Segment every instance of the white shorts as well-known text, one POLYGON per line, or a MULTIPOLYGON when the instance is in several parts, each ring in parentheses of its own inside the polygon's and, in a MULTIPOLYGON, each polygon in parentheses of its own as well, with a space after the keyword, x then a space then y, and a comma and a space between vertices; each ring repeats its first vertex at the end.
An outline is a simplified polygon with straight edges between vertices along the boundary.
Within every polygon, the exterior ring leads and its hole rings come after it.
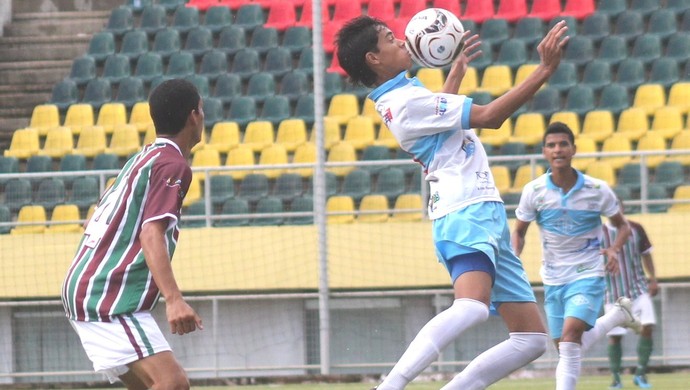
POLYGON ((164 337, 152 315, 148 312, 139 312, 120 316, 112 322, 90 322, 69 320, 79 337, 86 353, 92 363, 96 372, 105 374, 110 382, 114 383, 118 378, 129 370, 127 364, 161 352, 172 350, 164 337))
MULTIPOLYGON (((636 298, 632 303, 633 314, 639 318, 641 323, 643 326, 656 324, 656 318, 652 300, 648 293, 644 293, 636 298)), ((622 336, 627 333, 628 329, 621 327, 616 327, 607 333, 608 336, 622 336)), ((605 304, 605 311, 608 312, 615 306, 612 304, 605 304)))

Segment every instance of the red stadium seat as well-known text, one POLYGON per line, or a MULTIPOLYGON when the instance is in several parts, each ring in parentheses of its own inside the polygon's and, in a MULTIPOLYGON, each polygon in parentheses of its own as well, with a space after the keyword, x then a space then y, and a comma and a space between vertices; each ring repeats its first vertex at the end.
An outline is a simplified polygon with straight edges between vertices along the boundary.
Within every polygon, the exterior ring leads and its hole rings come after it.
POLYGON ((362 13, 362 9, 359 1, 345 0, 336 0, 333 17, 332 20, 338 22, 344 22, 361 15, 362 13))
POLYGON ((473 21, 476 23, 481 23, 488 19, 490 19, 494 17, 493 1, 479 0, 466 0, 466 4, 465 11, 461 19, 468 19, 473 21))
POLYGON ((263 26, 269 28, 274 28, 279 31, 284 31, 288 28, 296 24, 296 16, 295 7, 293 3, 289 1, 274 1, 270 6, 266 23, 263 26))
POLYGON ((341 75, 342 76, 347 76, 346 72, 342 68, 339 63, 338 57, 336 52, 334 52, 332 58, 330 66, 327 68, 327 72, 332 73, 337 73, 341 75))
POLYGON ((324 23, 322 32, 323 34, 323 47, 325 52, 329 54, 333 53, 335 49, 335 37, 338 32, 343 25, 344 21, 336 21, 334 20, 327 23, 324 23))
POLYGON ((251 0, 220 0, 219 5, 227 6, 228 7, 233 10, 238 10, 241 6, 252 3, 251 2, 251 0))
POLYGON ((394 18, 390 19, 384 20, 387 25, 397 39, 405 39, 405 34, 404 34, 407 22, 407 20, 398 18, 394 18))
POLYGON ((595 0, 566 0, 566 1, 562 15, 565 16, 571 16, 576 19, 581 20, 594 13, 595 11, 595 0))
POLYGON ((201 11, 207 11, 210 7, 219 5, 219 0, 191 0, 185 5, 188 7, 193 7, 198 9, 201 11))
POLYGON ((367 10, 367 14, 372 17, 377 18, 382 20, 386 20, 392 17, 395 13, 395 7, 394 0, 377 0, 369 3, 367 10))
POLYGON ((527 16, 527 5, 526 0, 500 0, 497 11, 495 15, 496 18, 502 18, 507 20, 511 23, 515 23, 518 20, 527 16))
MULTIPOLYGON (((312 1, 308 0, 305 0, 301 12, 299 20, 294 24, 297 26, 303 26, 311 28, 313 23, 312 16, 312 1)), ((325 2, 322 5, 322 20, 324 23, 330 19, 328 8, 325 2)))
POLYGON ((433 0, 432 5, 436 8, 440 8, 445 9, 449 11, 460 18, 461 14, 460 0, 433 0))
POLYGON ((399 18, 403 18, 408 19, 415 15, 417 13, 427 8, 426 4, 426 0, 400 0, 400 5, 398 15, 399 18))
POLYGON ((539 18, 545 21, 549 21, 561 14, 561 0, 533 0, 532 7, 529 16, 539 18))

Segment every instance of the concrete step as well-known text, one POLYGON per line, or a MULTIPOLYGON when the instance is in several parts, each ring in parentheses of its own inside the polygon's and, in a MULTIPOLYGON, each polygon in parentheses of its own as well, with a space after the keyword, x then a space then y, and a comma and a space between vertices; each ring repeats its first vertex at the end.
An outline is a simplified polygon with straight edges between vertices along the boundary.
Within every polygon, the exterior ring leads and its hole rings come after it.
POLYGON ((10 24, 5 27, 5 36, 10 37, 33 36, 76 36, 82 33, 94 33, 102 30, 105 26, 110 13, 106 11, 90 11, 88 12, 67 12, 45 13, 30 13, 16 14, 10 24), (78 23, 74 22, 78 19, 78 23))
POLYGON ((0 93, 0 106, 11 108, 26 108, 33 107, 39 104, 47 102, 51 97, 51 92, 37 91, 35 92, 4 93, 0 93))
POLYGON ((58 81, 69 75, 71 67, 72 61, 68 60, 59 60, 55 61, 28 61, 0 63, 0 92, 3 86, 20 87, 30 85, 40 85, 43 89, 48 90, 52 89, 52 85, 58 81))
POLYGON ((12 10, 14 14, 33 12, 56 12, 60 11, 64 12, 79 11, 102 11, 111 10, 124 4, 124 0, 21 0, 19 1, 13 1, 12 10))
POLYGON ((71 60, 86 53, 91 36, 91 34, 81 34, 76 36, 23 37, 12 37, 0 38, 0 62, 33 61, 42 61, 71 60))

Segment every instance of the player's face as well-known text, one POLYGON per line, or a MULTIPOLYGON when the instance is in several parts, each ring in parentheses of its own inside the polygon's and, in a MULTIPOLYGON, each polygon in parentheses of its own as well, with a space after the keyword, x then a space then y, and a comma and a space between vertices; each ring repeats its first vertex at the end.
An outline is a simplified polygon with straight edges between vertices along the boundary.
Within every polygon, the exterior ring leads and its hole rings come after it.
POLYGON ((376 53, 380 62, 396 74, 404 70, 409 69, 412 65, 412 60, 410 55, 405 46, 405 41, 401 39, 397 39, 389 28, 385 27, 381 27, 378 34, 378 42, 377 46, 380 52, 376 53))
POLYGON ((199 100, 198 108, 191 113, 194 115, 196 120, 196 127, 194 135, 195 135, 195 142, 192 144, 196 144, 201 141, 202 134, 204 130, 204 126, 205 114, 203 110, 203 99, 199 100))
POLYGON ((548 162, 552 170, 555 170, 561 168, 570 168, 572 158, 575 153, 575 146, 570 141, 568 135, 560 133, 553 134, 550 134, 546 136, 543 149, 543 155, 548 162))

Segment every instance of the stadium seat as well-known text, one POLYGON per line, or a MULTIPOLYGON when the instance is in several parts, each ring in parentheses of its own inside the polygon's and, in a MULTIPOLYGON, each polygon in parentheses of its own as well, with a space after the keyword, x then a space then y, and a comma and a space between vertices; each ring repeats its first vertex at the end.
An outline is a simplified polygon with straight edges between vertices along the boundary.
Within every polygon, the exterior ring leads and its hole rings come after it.
POLYGON ((262 198, 268 196, 269 190, 269 184, 268 177, 261 173, 249 173, 241 181, 239 185, 239 190, 237 196, 247 200, 251 203, 255 203, 262 198))
MULTIPOLYGON (((313 73, 313 49, 310 47, 304 47, 300 52, 298 56, 298 61, 297 65, 295 69, 302 71, 310 75, 313 73)), ((337 69, 332 71, 327 68, 327 72, 342 73, 337 69)), ((334 58, 337 59, 337 57, 334 58)))
POLYGON ((517 142, 532 146, 536 145, 541 143, 546 129, 544 115, 537 113, 526 113, 518 116, 515 122, 513 134, 508 141, 513 142, 517 142))
POLYGON ((644 65, 639 59, 627 58, 618 64, 616 82, 629 90, 633 90, 645 82, 646 77, 646 73, 644 65))
POLYGON ((93 58, 97 64, 102 64, 108 56, 115 53, 115 38, 111 32, 102 31, 94 34, 91 39, 86 54, 93 58))
POLYGON ((550 18, 542 20, 539 16, 530 13, 529 17, 522 18, 516 22, 513 33, 513 38, 523 41, 528 47, 530 47, 542 40, 545 30, 544 20, 550 20, 550 18))
MULTIPOLYGON (((366 162, 371 162, 376 161, 387 160, 391 159, 391 155, 390 151, 388 147, 383 145, 376 145, 372 144, 367 146, 362 150, 360 160, 366 162)), ((369 165, 369 166, 360 167, 375 174, 386 167, 383 165, 369 165)))
POLYGON ((635 11, 627 10, 620 13, 616 18, 616 20, 613 33, 623 38, 628 42, 634 41, 636 38, 644 33, 644 21, 642 15, 635 11))
POLYGON ((665 105, 666 97, 664 87, 658 84, 642 84, 637 89, 634 96, 633 107, 644 109, 648 116, 651 116, 656 110, 665 105))
POLYGON ((671 205, 668 210, 670 212, 686 212, 690 211, 690 193, 690 185, 681 185, 676 188, 673 195, 673 201, 678 202, 671 205))
MULTIPOLYGON (((533 0, 531 6, 530 11, 528 16, 534 18, 538 18, 544 21, 549 21, 554 18, 561 14, 561 0, 533 0)), ((516 23, 520 23, 519 19, 516 23)))
POLYGON ((377 194, 384 195, 391 203, 405 192, 406 187, 405 180, 405 173, 402 169, 393 166, 382 169, 378 174, 375 187, 373 192, 377 194))
MULTIPOLYGON (((599 13, 591 13, 582 20, 581 25, 581 35, 582 35, 590 39, 597 46, 605 37, 610 36, 611 32, 610 19, 606 15, 599 13)), ((578 1, 571 1, 568 3, 578 3, 578 1)))
POLYGON ((246 96, 253 98, 258 103, 262 103, 266 98, 275 94, 276 90, 275 80, 272 74, 265 72, 259 72, 251 75, 248 81, 246 96))
POLYGON ((73 60, 68 78, 70 80, 74 82, 78 86, 82 86, 92 79, 95 78, 97 73, 96 62, 94 58, 88 55, 84 55, 73 60))
POLYGON ((653 115, 650 130, 647 134, 656 134, 665 140, 670 140, 684 129, 683 118, 683 114, 679 108, 664 106, 656 110, 653 115))
POLYGON ((663 187, 667 193, 672 193, 676 187, 683 184, 685 180, 684 177, 684 169, 682 164, 677 161, 663 161, 658 165, 654 171, 654 176, 653 183, 663 187))
POLYGON ((649 123, 645 110, 638 108, 632 107, 622 111, 618 120, 616 134, 624 136, 633 142, 638 140, 649 131, 649 123))
POLYGON ((494 64, 499 65, 506 65, 510 67, 512 71, 516 71, 520 66, 528 62, 528 54, 526 45, 522 40, 510 38, 502 42, 500 45, 494 64))
POLYGON ((363 197, 359 206, 359 213, 356 219, 357 222, 370 223, 374 223, 387 222, 389 219, 389 209, 388 200, 384 195, 376 194, 368 194, 363 197))
POLYGON ((653 11, 650 15, 647 27, 647 34, 655 35, 664 41, 677 31, 677 26, 676 13, 669 9, 660 8, 653 11))
POLYGON ((167 16, 165 8, 159 5, 150 5, 145 7, 142 11, 140 18, 139 28, 151 36, 167 26, 167 16))
POLYGON ((424 68, 420 68, 417 72, 415 76, 426 88, 433 92, 441 92, 445 81, 445 77, 444 73, 442 69, 424 68))
MULTIPOLYGON (((324 119, 323 130, 324 146, 328 151, 335 144, 342 141, 341 129, 340 126, 334 118, 325 117, 324 119)), ((309 141, 316 144, 316 132, 314 127, 311 132, 309 141)))
MULTIPOLYGON (((60 159, 59 168, 60 172, 67 172, 84 171, 87 169, 86 162, 86 156, 79 154, 67 154, 60 159)), ((74 176, 61 176, 67 187, 71 187, 72 183, 76 177, 74 176)))
MULTIPOLYGON (((333 145, 328 152, 327 158, 327 162, 340 163, 353 163, 357 161, 356 150, 354 146, 348 142, 342 141, 333 145)), ((343 177, 353 170, 355 166, 349 165, 344 166, 334 167, 328 168, 328 171, 333 173, 338 177, 343 177)))
POLYGON ((223 203, 221 213, 220 211, 220 216, 229 217, 226 219, 220 219, 213 222, 213 227, 222 227, 245 226, 249 225, 249 202, 245 199, 235 197, 229 199, 223 203))
POLYGON ((218 2, 214 1, 215 4, 207 9, 206 8, 203 24, 203 26, 209 29, 215 34, 219 34, 222 29, 232 23, 232 14, 229 8, 224 6, 220 6, 218 2))
MULTIPOLYGON (((259 166, 276 165, 283 165, 288 164, 288 154, 286 148, 280 144, 273 144, 266 147, 260 151, 259 162, 259 166)), ((260 170, 259 172, 265 175, 270 179, 275 179, 284 173, 285 173, 285 168, 275 168, 273 169, 260 170)))
POLYGON ((326 204, 327 219, 327 223, 336 224, 345 224, 354 222, 355 218, 354 214, 355 212, 355 205, 353 200, 351 197, 343 195, 338 195, 329 197, 326 204))
POLYGON ((346 94, 344 93, 333 96, 328 106, 327 117, 330 117, 334 119, 341 125, 346 125, 349 119, 359 115, 359 105, 357 97, 353 94, 346 94))
POLYGON ((206 53, 213 49, 213 36, 212 31, 202 26, 197 26, 188 32, 183 49, 184 50, 189 52, 197 59, 201 58, 206 53))
MULTIPOLYGON (((225 165, 226 167, 249 166, 255 165, 255 160, 254 153, 251 148, 242 144, 240 144, 235 147, 230 149, 227 154, 225 165)), ((232 170, 226 172, 235 180, 242 180, 247 174, 251 173, 251 170, 232 170)))
POLYGON ((257 116, 256 109, 256 103, 253 98, 246 96, 240 96, 233 99, 230 105, 230 110, 227 119, 236 122, 243 128, 250 122, 256 120, 257 116))
POLYGON ((162 76, 163 72, 163 61, 161 55, 152 52, 148 52, 143 54, 138 58, 134 73, 134 76, 149 84, 155 79, 162 76))
POLYGON ((280 123, 280 122, 291 117, 291 111, 289 99, 287 97, 279 95, 269 95, 264 102, 261 112, 257 119, 271 122, 276 128, 280 123))
POLYGON ((182 47, 182 39, 178 30, 170 28, 163 28, 155 34, 151 49, 153 53, 160 55, 162 59, 167 60, 175 54, 179 53, 182 47))
POLYGON ((592 41, 589 37, 582 35, 571 36, 563 54, 563 59, 564 61, 573 63, 578 66, 583 66, 595 58, 595 54, 594 45, 592 41))
POLYGON ((199 9, 192 7, 187 7, 183 5, 180 5, 175 8, 170 25, 171 27, 180 32, 181 36, 186 36, 190 31, 199 26, 199 9))
POLYGON ((587 167, 586 174, 595 178, 602 180, 612 188, 616 186, 616 179, 615 172, 612 166, 606 161, 594 161, 587 167))
MULTIPOLYGON (((667 151, 666 142, 661 134, 655 134, 652 130, 639 139, 636 147, 636 151, 667 151)), ((658 155, 653 155, 645 156, 644 163, 651 168, 655 168, 667 158, 663 153, 658 155)), ((642 163, 642 157, 634 157, 631 162, 642 163)))
POLYGON ((81 102, 92 105, 95 109, 99 109, 102 105, 111 101, 112 99, 112 91, 111 84, 108 80, 101 78, 95 78, 88 82, 85 89, 84 96, 81 102))
POLYGON ((136 126, 125 124, 119 124, 114 127, 113 133, 108 148, 106 149, 106 153, 114 154, 120 157, 126 157, 138 151, 140 147, 139 135, 136 126))
POLYGON ((495 185, 500 194, 506 193, 510 189, 511 185, 511 176, 510 171, 507 166, 501 165, 492 165, 490 168, 494 181, 495 185))
POLYGON ((290 202, 294 199, 302 195, 304 191, 303 183, 303 179, 299 174, 293 173, 284 173, 276 178, 275 184, 272 194, 283 202, 290 202))
MULTIPOLYGON (((306 212, 313 212, 313 198, 308 195, 304 195, 295 198, 291 203, 290 211, 295 213, 306 212)), ((313 216, 309 215, 310 216, 291 216, 286 219, 285 224, 290 225, 305 225, 313 223, 313 216)))
POLYGON ((222 101, 212 97, 207 97, 203 99, 203 108, 205 113, 205 117, 204 124, 206 129, 210 129, 218 122, 225 120, 224 114, 224 110, 222 101))
POLYGON ((259 54, 256 50, 249 48, 244 48, 235 53, 233 64, 232 63, 231 72, 239 76, 243 81, 249 79, 253 75, 260 71, 260 59, 259 54))
POLYGON ((670 87, 668 98, 667 106, 671 107, 675 107, 680 110, 682 114, 687 115, 690 111, 690 82, 680 82, 675 84, 670 87))
POLYGON ((167 69, 165 74, 166 78, 183 78, 187 76, 191 75, 195 73, 195 61, 194 57, 191 53, 184 51, 178 51, 180 52, 173 53, 170 58, 167 69))
POLYGON ((125 105, 122 103, 112 102, 102 105, 98 112, 97 119, 95 125, 103 128, 106 134, 112 134, 114 130, 115 126, 127 124, 127 111, 125 105))
POLYGON ((118 54, 127 57, 134 65, 137 59, 143 54, 149 51, 149 46, 147 34, 141 30, 138 29, 127 32, 124 36, 118 54))
POLYGON ((210 196, 211 204, 215 207, 221 207, 223 203, 234 196, 234 180, 231 176, 225 175, 212 175, 209 180, 210 196))
POLYGON ((67 154, 72 153, 74 147, 73 136, 70 128, 62 126, 60 127, 51 128, 47 133, 43 147, 38 151, 38 155, 47 156, 56 159, 61 158, 67 154))
POLYGON ((489 145, 495 147, 499 147, 503 145, 508 142, 513 132, 513 123, 511 118, 507 118, 498 129, 482 129, 479 135, 480 139, 484 145, 489 145))
POLYGON ((37 234, 45 232, 47 219, 46 218, 46 211, 41 205, 27 205, 22 207, 19 211, 17 219, 17 224, 27 224, 14 227, 9 234, 15 235, 16 234, 37 234))
POLYGON ((5 198, 3 203, 9 208, 12 213, 15 213, 24 206, 30 204, 32 201, 32 184, 28 179, 22 178, 13 178, 6 182, 4 190, 5 198))
MULTIPOLYGON (((25 172, 30 173, 44 173, 49 172, 53 170, 53 162, 50 156, 37 155, 33 155, 27 159, 26 163, 25 172)), ((40 181, 41 177, 31 178, 31 180, 35 182, 40 181)))
POLYGON ((135 103, 132 107, 130 111, 130 115, 128 120, 128 124, 135 125, 140 133, 145 132, 148 127, 154 123, 150 115, 150 110, 149 105, 147 101, 140 101, 135 103))
POLYGON ((289 50, 293 56, 301 52, 303 49, 311 47, 312 41, 310 28, 303 26, 292 26, 285 31, 281 47, 289 50))
POLYGON ((465 95, 469 95, 473 93, 477 90, 479 82, 478 81, 479 78, 477 70, 474 66, 469 66, 461 82, 458 92, 458 94, 465 95))
POLYGON ((658 36, 645 34, 639 36, 634 40, 630 54, 630 58, 637 59, 641 61, 646 66, 650 64, 655 60, 661 57, 662 53, 662 44, 660 39, 658 36))
MULTIPOLYGON (((296 148, 294 153, 292 162, 295 164, 311 164, 316 163, 316 156, 317 152, 315 144, 311 142, 307 142, 301 144, 296 148)), ((290 171, 298 174, 304 178, 311 177, 313 174, 314 168, 299 168, 290 171)))
POLYGON ((191 217, 206 216, 206 207, 205 200, 202 199, 187 205, 184 212, 182 214, 182 218, 180 222, 180 225, 185 228, 192 228, 205 227, 206 223, 205 219, 197 219, 193 220, 189 218, 191 217))
POLYGON ((630 188, 631 192, 635 193, 639 191, 642 185, 641 174, 641 165, 637 162, 633 161, 625 164, 620 170, 618 174, 617 181, 617 188, 624 186, 630 188))
POLYGON ((596 109, 595 104, 595 98, 594 91, 589 87, 579 84, 570 89, 566 95, 564 107, 565 110, 574 112, 582 116, 596 109))
POLYGON ((365 195, 372 193, 372 179, 370 171, 360 168, 356 168, 346 174, 343 179, 342 191, 339 194, 344 195, 351 197, 357 204, 365 195))
MULTIPOLYGON (((367 9, 367 15, 378 19, 383 20, 389 19, 391 15, 395 15, 395 0, 378 0, 380 1, 369 2, 367 9)), ((456 1, 452 1, 449 3, 454 3, 459 11, 459 3, 456 1)), ((444 7, 439 7, 435 5, 434 7, 448 9, 444 7)), ((455 15, 459 16, 460 12, 455 13, 455 15)), ((358 10, 358 16, 360 12, 361 14, 361 10, 358 10)))
MULTIPOLYGON (((603 152, 628 152, 632 151, 631 144, 627 137, 624 137, 614 134, 605 140, 604 141, 601 150, 603 152)), ((602 157, 601 156, 600 161, 606 162, 616 171, 626 164, 632 161, 632 157, 629 155, 620 156, 602 157)))
POLYGON ((585 65, 582 77, 581 84, 590 88, 596 93, 597 93, 604 87, 611 84, 613 78, 611 72, 611 67, 609 63, 604 61, 594 59, 585 65))
MULTIPOLYGON (((288 98, 290 102, 296 102, 299 97, 304 94, 309 93, 311 89, 309 77, 304 73, 296 69, 285 74, 280 81, 279 94, 288 98)), ((326 85, 329 78, 327 72, 326 81, 326 85)), ((339 81, 340 81, 340 76, 336 75, 339 81)), ((329 88, 325 85, 325 89, 329 88)))
POLYGON ((270 49, 266 52, 266 56, 264 63, 263 71, 273 75, 274 77, 281 78, 288 72, 292 71, 292 56, 289 51, 290 50, 280 47, 275 47, 270 49))
POLYGON ((264 55, 268 50, 273 48, 278 47, 279 43, 278 32, 275 28, 269 28, 262 26, 258 26, 260 27, 255 28, 251 35, 251 38, 249 42, 249 48, 256 50, 260 55, 264 55))
POLYGON ((409 19, 419 12, 427 8, 425 0, 400 0, 399 8, 397 17, 403 19, 409 19))
POLYGON ((85 126, 82 130, 77 141, 77 145, 72 152, 92 158, 104 152, 106 148, 106 135, 102 126, 85 126))
POLYGON ((584 172, 590 164, 596 161, 596 157, 585 157, 580 155, 591 153, 597 153, 597 148, 594 139, 586 137, 577 137, 575 140, 575 144, 577 152, 572 161, 572 166, 576 169, 584 172))
POLYGON ((251 3, 251 0, 219 0, 220 5, 226 7, 230 8, 231 10, 236 11, 243 5, 250 3, 251 3))
POLYGON ((234 57, 237 52, 247 47, 247 42, 246 35, 243 29, 237 26, 232 25, 228 26, 225 26, 220 32, 216 49, 222 51, 227 54, 229 59, 234 57))
POLYGON ((630 107, 630 99, 627 88, 617 83, 613 83, 603 87, 600 93, 598 109, 610 111, 615 115, 619 115, 623 111, 630 107))
POLYGON ((571 130, 576 138, 578 137, 581 132, 581 125, 579 116, 577 113, 569 111, 560 111, 553 114, 549 119, 549 124, 560 122, 566 124, 571 130))
MULTIPOLYGON (((523 156, 527 154, 527 144, 520 142, 515 142, 511 141, 506 143, 501 146, 500 151, 501 156, 507 156, 516 157, 523 156)), ((505 165, 512 171, 516 170, 523 163, 521 159, 517 160, 502 161, 495 163, 498 165, 505 165)))
POLYGON ((501 95, 513 87, 512 73, 510 67, 503 65, 489 65, 484 71, 482 78, 481 84, 478 90, 490 93, 494 97, 501 95))
POLYGON ((487 42, 493 48, 499 47, 501 43, 510 37, 510 25, 506 19, 498 18, 493 18, 485 21, 481 24, 479 34, 482 38, 482 41, 487 42))
POLYGON ((549 86, 538 91, 531 100, 529 111, 536 113, 541 114, 545 117, 549 117, 556 112, 561 110, 560 94, 558 90, 549 86))
POLYGON ((667 0, 665 3, 665 7, 678 13, 679 14, 689 9, 690 9, 690 3, 686 0, 667 0))
POLYGON ((38 153, 40 149, 39 134, 38 130, 33 128, 16 129, 12 134, 12 138, 10 143, 10 147, 3 153, 5 157, 15 157, 22 160, 25 160, 38 153))
POLYGON ((565 3, 562 14, 570 16, 576 19, 581 20, 586 18, 593 14, 597 11, 594 0, 566 0, 565 3))
MULTIPOLYGON (((302 26, 311 28, 313 23, 312 8, 312 2, 308 1, 305 1, 301 10, 300 15, 295 25, 298 26, 302 26)), ((322 7, 322 14, 321 18, 323 23, 330 20, 329 7, 322 7)))
POLYGON ((670 36, 666 45, 663 55, 666 58, 674 59, 678 65, 685 63, 690 59, 690 33, 684 32, 677 32, 670 36))
POLYGON ((382 122, 379 127, 376 138, 373 145, 385 146, 390 149, 394 149, 398 147, 398 143, 389 128, 382 122))
POLYGON ((373 144, 376 134, 373 122, 370 117, 358 115, 349 119, 346 125, 343 140, 349 142, 357 151, 361 151, 366 147, 373 144))
POLYGON ((614 132, 614 119, 613 115, 610 111, 598 110, 593 110, 584 115, 582 130, 580 137, 585 137, 593 139, 596 143, 600 143, 609 138, 614 132))
POLYGON ((221 122, 217 122, 212 128, 209 140, 205 147, 208 149, 214 149, 222 153, 227 153, 232 148, 236 146, 240 143, 240 131, 237 123, 228 121, 223 121, 221 122))
MULTIPOLYGON (((206 148, 197 150, 192 154, 191 168, 210 167, 221 167, 221 160, 220 153, 218 150, 210 148, 206 148)), ((195 171, 194 174, 197 178, 203 181, 207 178, 206 173, 202 170, 200 171, 195 171)), ((216 172, 209 172, 209 177, 218 173, 216 172)))
POLYGON ((630 10, 641 14, 642 16, 647 17, 649 16, 661 6, 661 0, 630 0, 630 10))
POLYGON ((297 20, 296 15, 295 6, 292 1, 272 1, 269 7, 266 23, 264 23, 264 27, 273 28, 281 32, 284 31, 290 27, 294 26, 297 20))
POLYGON ((60 126, 60 115, 58 107, 56 105, 47 103, 48 104, 41 104, 37 105, 33 108, 28 128, 36 129, 40 136, 45 136, 49 129, 60 126))
POLYGON ((262 26, 265 22, 264 18, 263 11, 260 5, 256 4, 245 4, 240 6, 237 12, 235 20, 235 25, 242 28, 246 31, 253 31, 257 27, 262 26))
POLYGON ((255 226, 269 226, 282 225, 284 217, 277 215, 270 216, 270 214, 276 214, 283 213, 283 203, 279 198, 272 196, 268 196, 258 200, 256 208, 256 214, 265 214, 253 216, 250 223, 255 226))
POLYGON ((225 106, 229 106, 233 99, 242 95, 242 81, 239 76, 231 73, 223 73, 218 76, 215 85, 215 89, 212 95, 215 98, 221 101, 225 106))
POLYGON ((424 207, 421 196, 420 194, 402 194, 396 199, 392 215, 391 220, 395 222, 408 222, 421 221, 423 216, 422 211, 424 207))
POLYGON ((303 120, 294 118, 288 118, 280 122, 277 129, 275 143, 283 146, 288 152, 292 153, 301 144, 307 141, 307 131, 305 122, 303 120))
POLYGON ((461 19, 467 19, 479 24, 483 23, 487 20, 493 18, 495 13, 493 1, 489 2, 483 0, 467 0, 465 3, 465 8, 461 19))
POLYGON ((333 15, 330 21, 341 22, 347 21, 361 15, 362 11, 360 1, 339 0, 335 0, 333 15))
MULTIPOLYGON (((6 205, 2 204, 0 204, 0 225, 4 224, 8 224, 12 223, 12 217, 11 213, 9 209, 6 205)), ((0 234, 8 234, 11 230, 11 226, 9 225, 5 225, 7 226, 0 226, 0 234)))
POLYGON ((304 120, 307 126, 311 126, 314 122, 314 95, 310 93, 300 96, 295 104, 294 113, 294 117, 304 120))
POLYGON ((553 74, 549 81, 547 85, 552 88, 554 88, 561 92, 566 92, 577 84, 578 84, 578 76, 577 67, 574 63, 568 62, 561 62, 553 74))
POLYGON ((248 123, 243 136, 242 144, 249 147, 254 152, 258 152, 274 143, 275 135, 273 124, 268 121, 253 121, 248 123))
POLYGON ((145 91, 143 80, 137 77, 126 77, 121 80, 117 89, 117 93, 114 100, 115 102, 124 104, 124 106, 130 109, 139 102, 145 101, 147 98, 145 91))
POLYGON ((531 181, 544 174, 544 167, 538 164, 533 166, 529 164, 525 164, 519 166, 516 171, 514 179, 512 184, 508 191, 509 192, 518 193, 522 193, 524 186, 531 181))
POLYGON ((128 7, 120 7, 112 9, 104 30, 113 34, 115 38, 120 38, 134 28, 134 18, 132 9, 128 7))
POLYGON ((338 58, 335 52, 335 39, 336 35, 341 28, 344 22, 340 21, 329 21, 328 23, 324 24, 322 33, 323 35, 323 40, 322 44, 325 52, 326 53, 333 56, 329 72, 330 71, 334 71, 336 68, 340 68, 340 66, 334 64, 338 62, 338 58))
POLYGON ((628 58, 628 50, 626 41, 622 37, 613 35, 606 35, 601 41, 598 52, 597 59, 605 61, 609 63, 613 66, 617 65, 623 60, 628 58))
MULTIPOLYGON (((19 171, 19 159, 15 157, 5 156, 0 156, 0 175, 18 173, 19 171)), ((8 179, 0 179, 0 189, 3 186, 8 179)))
POLYGON ((118 170, 121 168, 119 164, 119 159, 117 155, 109 153, 102 153, 95 156, 93 162, 93 170, 118 170))
POLYGON ((35 204, 42 206, 46 210, 50 211, 56 206, 65 202, 66 198, 65 182, 60 178, 45 178, 40 181, 38 188, 36 192, 35 204))
POLYGON ((493 17, 506 19, 508 22, 513 23, 517 22, 518 20, 527 16, 527 0, 499 0, 495 16, 493 17))
POLYGON ((679 69, 676 61, 670 58, 661 57, 653 61, 651 65, 651 69, 646 82, 653 84, 661 84, 666 89, 670 88, 675 83, 679 82, 680 78, 679 69))
POLYGON ((578 21, 574 18, 567 15, 562 14, 550 20, 547 26, 547 32, 551 29, 558 23, 564 20, 568 29, 565 35, 572 37, 579 35, 579 25, 578 21))
POLYGON ((71 105, 77 102, 79 98, 79 93, 77 85, 72 79, 63 79, 54 85, 51 93, 51 97, 49 103, 57 106, 63 112, 71 105))

